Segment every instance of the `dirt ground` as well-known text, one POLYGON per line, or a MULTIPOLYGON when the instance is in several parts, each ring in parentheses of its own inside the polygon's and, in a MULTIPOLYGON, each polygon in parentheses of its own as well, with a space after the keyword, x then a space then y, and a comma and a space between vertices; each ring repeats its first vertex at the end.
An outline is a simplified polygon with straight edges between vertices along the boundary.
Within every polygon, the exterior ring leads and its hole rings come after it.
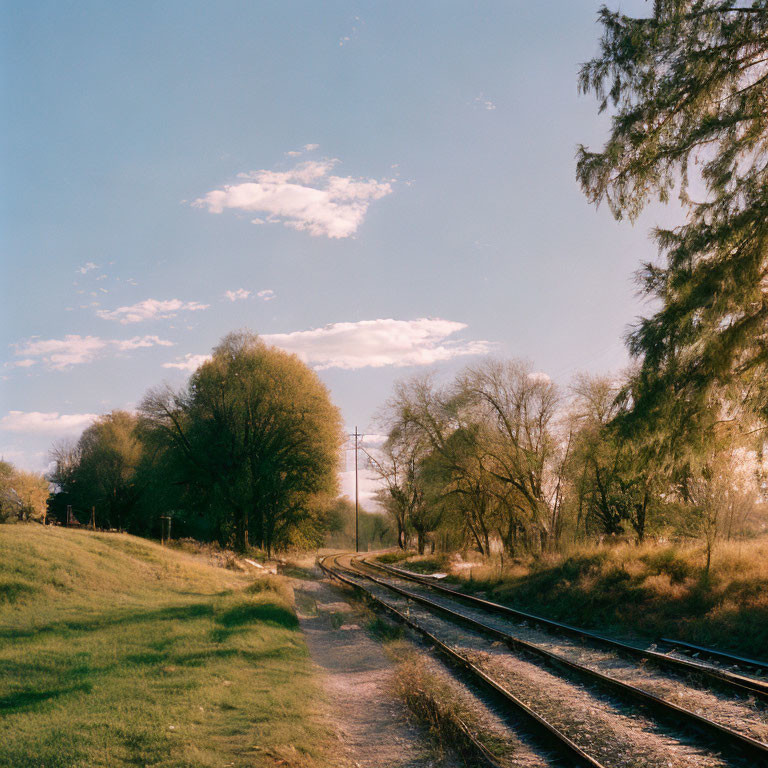
POLYGON ((455 768, 456 764, 448 759, 441 759, 435 752, 426 733, 410 720, 403 704, 393 694, 391 684, 394 668, 381 647, 360 624, 363 620, 346 601, 343 591, 322 581, 319 569, 314 569, 315 580, 293 579, 297 611, 312 658, 324 677, 329 709, 328 714, 338 734, 342 756, 346 764, 363 768, 455 768))

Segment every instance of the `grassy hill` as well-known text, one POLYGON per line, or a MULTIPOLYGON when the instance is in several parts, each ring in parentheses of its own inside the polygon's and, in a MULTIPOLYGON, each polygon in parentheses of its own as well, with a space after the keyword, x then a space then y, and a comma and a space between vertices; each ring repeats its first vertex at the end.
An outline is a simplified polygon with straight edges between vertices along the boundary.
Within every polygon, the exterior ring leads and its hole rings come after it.
POLYGON ((50 528, 33 525, 0 525, 0 766, 55 768, 113 766, 324 766, 329 738, 312 703, 318 700, 307 652, 293 612, 291 592, 279 578, 255 581, 242 573, 219 568, 200 557, 172 550, 132 536, 50 528))

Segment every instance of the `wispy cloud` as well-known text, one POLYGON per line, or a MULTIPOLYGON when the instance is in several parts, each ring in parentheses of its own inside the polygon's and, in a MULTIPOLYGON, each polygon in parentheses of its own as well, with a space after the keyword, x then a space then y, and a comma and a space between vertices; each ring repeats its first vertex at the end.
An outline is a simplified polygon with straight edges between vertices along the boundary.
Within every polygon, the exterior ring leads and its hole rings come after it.
POLYGON ((339 40, 339 47, 342 47, 347 44, 356 37, 360 26, 364 25, 365 23, 359 16, 355 16, 351 29, 347 35, 342 36, 339 40))
POLYGON ((143 336, 137 336, 127 340, 114 340, 109 342, 121 351, 127 351, 139 348, 145 348, 155 346, 169 347, 174 345, 172 341, 165 340, 155 335, 147 335, 143 336))
POLYGON ((240 300, 244 300, 248 298, 252 293, 252 291, 240 288, 242 289, 231 290, 227 290, 225 293, 226 298, 230 301, 233 302, 240 300))
POLYGON ((9 367, 28 367, 40 363, 52 369, 64 369, 74 365, 89 363, 110 349, 114 349, 121 352, 142 348, 157 346, 173 346, 173 342, 154 336, 138 336, 125 340, 115 340, 105 339, 95 336, 68 335, 60 339, 31 339, 16 346, 15 354, 24 359, 9 363, 9 367))
POLYGON ((114 310, 97 310, 96 315, 104 319, 117 321, 123 324, 130 324, 149 320, 173 318, 181 311, 198 311, 207 309, 210 305, 197 302, 185 302, 178 299, 163 300, 147 299, 132 305, 120 307, 114 310))
POLYGON ((271 289, 266 289, 258 292, 256 296, 264 301, 270 301, 277 297, 276 296, 275 292, 271 289))
POLYGON ((88 262, 75 271, 81 274, 85 274, 93 270, 98 269, 98 265, 92 262, 88 262))
POLYGON ((61 414, 57 412, 28 412, 12 410, 0 419, 0 429, 11 432, 40 433, 63 433, 80 431, 89 425, 98 416, 94 414, 61 414))
POLYGON ((496 104, 481 93, 480 95, 475 98, 473 103, 477 107, 488 111, 492 111, 496 109, 496 104))
POLYGON ((194 371, 205 362, 210 359, 210 355, 196 354, 189 353, 173 362, 164 363, 162 367, 170 369, 177 369, 190 372, 194 371))
POLYGON ((318 329, 262 336, 264 341, 296 354, 303 360, 318 370, 333 368, 350 369, 391 366, 395 367, 428 365, 460 356, 488 354, 493 346, 492 342, 481 340, 455 340, 448 338, 467 327, 466 324, 437 318, 422 318, 410 321, 387 319, 335 323, 318 329))
MULTIPOLYGON (((281 222, 288 227, 309 232, 312 236, 325 236, 331 238, 347 238, 355 233, 365 217, 371 202, 392 193, 391 181, 329 175, 338 160, 304 161, 286 172, 263 170, 239 175, 243 182, 208 192, 205 196, 194 201, 194 206, 219 214, 228 209, 265 214, 267 222, 281 222)), ((254 219, 258 224, 264 220, 254 219)))

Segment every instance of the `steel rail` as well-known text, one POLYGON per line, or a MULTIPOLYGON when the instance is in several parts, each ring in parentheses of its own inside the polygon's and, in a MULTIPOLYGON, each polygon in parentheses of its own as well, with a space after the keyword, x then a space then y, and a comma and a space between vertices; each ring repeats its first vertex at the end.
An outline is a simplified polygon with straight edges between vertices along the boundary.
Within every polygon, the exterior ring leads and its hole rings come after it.
MULTIPOLYGON (((318 561, 319 567, 330 577, 334 578, 362 592, 375 603, 386 610, 400 622, 408 626, 423 637, 454 666, 468 673, 508 704, 515 713, 524 715, 533 726, 550 737, 554 737, 556 747, 571 759, 575 759, 577 765, 588 768, 607 768, 585 752, 567 736, 519 699, 514 694, 468 659, 407 616, 377 596, 354 580, 355 575, 344 569, 344 574, 336 561, 339 556, 327 556, 318 561), (335 567, 329 567, 325 563, 328 558, 332 560, 335 567)), ((360 576, 376 581, 371 576, 360 576)))
POLYGON ((669 646, 699 653, 701 655, 732 664, 745 665, 759 669, 768 670, 768 660, 764 660, 754 659, 733 654, 722 650, 678 640, 663 637, 658 640, 659 643, 669 646))
POLYGON ((421 595, 403 589, 364 572, 361 566, 353 559, 352 564, 364 578, 446 616, 453 622, 463 624, 473 630, 502 641, 514 650, 521 651, 543 658, 547 664, 556 668, 565 668, 620 695, 634 699, 647 706, 653 711, 677 723, 683 722, 700 732, 704 732, 721 743, 726 743, 752 756, 758 756, 768 764, 768 744, 741 733, 638 687, 609 676, 514 636, 495 627, 465 615, 421 595))
POLYGON ((731 690, 741 695, 754 696, 768 702, 768 682, 758 680, 726 670, 719 670, 691 660, 677 658, 661 652, 642 648, 578 627, 516 609, 438 584, 428 578, 398 568, 373 561, 366 558, 361 561, 369 566, 398 577, 418 583, 438 592, 480 607, 484 610, 520 620, 536 623, 546 629, 584 639, 627 656, 647 659, 660 667, 665 667, 689 674, 695 674, 707 678, 717 685, 731 690))

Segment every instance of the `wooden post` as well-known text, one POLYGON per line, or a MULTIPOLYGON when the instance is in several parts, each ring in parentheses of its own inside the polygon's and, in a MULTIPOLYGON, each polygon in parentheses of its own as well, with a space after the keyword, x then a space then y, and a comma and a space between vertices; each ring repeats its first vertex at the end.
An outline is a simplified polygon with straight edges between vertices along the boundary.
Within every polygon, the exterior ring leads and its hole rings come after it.
POLYGON ((66 510, 66 518, 65 527, 69 527, 71 522, 72 512, 72 507, 71 505, 67 505, 66 510))
POLYGON ((95 531, 95 506, 92 506, 90 525, 91 529, 95 531))
POLYGON ((171 516, 162 515, 161 518, 161 543, 164 547, 166 541, 170 540, 171 530, 171 516))

